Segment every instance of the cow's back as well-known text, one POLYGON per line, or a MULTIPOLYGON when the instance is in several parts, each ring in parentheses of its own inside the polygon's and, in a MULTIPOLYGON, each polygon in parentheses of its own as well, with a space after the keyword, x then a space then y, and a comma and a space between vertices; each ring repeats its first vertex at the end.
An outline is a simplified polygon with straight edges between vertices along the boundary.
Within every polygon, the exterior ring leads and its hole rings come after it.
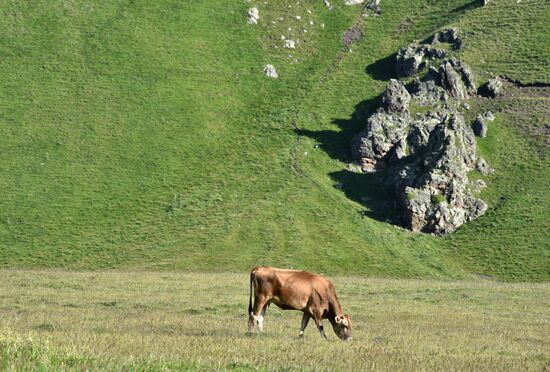
POLYGON ((327 306, 327 301, 334 292, 332 284, 325 278, 319 275, 299 270, 281 269, 270 267, 261 266, 252 270, 261 294, 272 298, 286 308, 292 308, 300 310, 304 309, 307 305, 323 306, 327 306))

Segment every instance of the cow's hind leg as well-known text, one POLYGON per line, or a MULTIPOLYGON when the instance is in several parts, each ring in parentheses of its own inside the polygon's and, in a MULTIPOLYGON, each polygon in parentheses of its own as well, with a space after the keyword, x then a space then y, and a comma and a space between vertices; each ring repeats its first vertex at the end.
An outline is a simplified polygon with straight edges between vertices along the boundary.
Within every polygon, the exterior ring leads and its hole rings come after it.
POLYGON ((258 317, 258 328, 259 332, 263 332, 263 323, 264 319, 269 303, 270 302, 266 302, 266 304, 264 305, 260 314, 258 317))
POLYGON ((300 328, 299 337, 303 337, 305 328, 306 328, 311 316, 308 314, 304 312, 302 319, 300 328))
POLYGON ((257 324, 259 332, 263 332, 263 314, 265 314, 264 308, 269 300, 263 296, 257 296, 255 299, 253 309, 250 314, 249 321, 249 332, 253 332, 257 324))

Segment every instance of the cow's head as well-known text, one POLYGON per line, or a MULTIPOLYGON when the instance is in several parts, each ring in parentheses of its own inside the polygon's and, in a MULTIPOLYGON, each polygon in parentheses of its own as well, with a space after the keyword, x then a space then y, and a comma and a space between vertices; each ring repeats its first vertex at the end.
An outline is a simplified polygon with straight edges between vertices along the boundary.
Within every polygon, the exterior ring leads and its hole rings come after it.
POLYGON ((338 337, 343 340, 347 341, 352 339, 352 325, 350 317, 345 314, 344 315, 336 316, 333 322, 331 322, 334 330, 338 337))

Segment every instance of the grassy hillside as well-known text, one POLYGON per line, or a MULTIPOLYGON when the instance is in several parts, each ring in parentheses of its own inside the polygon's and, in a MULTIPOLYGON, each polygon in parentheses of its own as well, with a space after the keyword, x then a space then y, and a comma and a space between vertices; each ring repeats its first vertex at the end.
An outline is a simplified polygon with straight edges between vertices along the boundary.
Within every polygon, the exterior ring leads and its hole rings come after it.
POLYGON ((549 82, 549 34, 545 25, 550 8, 542 1, 495 1, 485 8, 472 1, 384 1, 382 17, 363 19, 359 7, 346 7, 333 0, 335 11, 329 12, 320 1, 258 3, 261 19, 259 26, 246 25, 245 14, 250 4, 243 1, 130 1, 90 3, 83 1, 4 2, 0 4, 0 228, 0 265, 7 267, 66 267, 73 268, 142 267, 171 269, 239 271, 260 263, 307 268, 318 271, 400 277, 463 277, 475 272, 510 280, 550 280, 550 199, 547 195, 550 167, 546 149, 548 96, 524 96, 522 91, 507 101, 471 101, 472 111, 491 105, 497 116, 479 150, 497 171, 485 180, 490 184, 483 197, 491 204, 488 214, 444 238, 406 232, 388 223, 387 191, 371 177, 346 171, 350 140, 362 127, 392 73, 392 55, 408 41, 424 38, 447 25, 458 25, 467 34, 463 57, 473 68, 481 82, 499 73, 527 82, 549 82), (365 37, 346 51, 341 44, 341 33, 353 24, 362 26, 365 37), (523 116, 538 115, 541 132, 531 131, 528 118, 520 126, 513 113, 523 116), (261 72, 265 63, 275 64, 281 78, 267 79, 261 72), (283 50, 281 36, 300 39, 297 50, 283 50), (538 102, 535 110, 522 111, 523 102, 538 102))
POLYGON ((376 279, 353 277, 333 277, 343 308, 352 316, 353 340, 347 343, 338 340, 326 320, 328 340, 323 340, 312 323, 307 327, 303 339, 297 338, 301 315, 295 311, 282 311, 273 306, 266 313, 264 335, 247 335, 246 307, 248 299, 247 275, 241 274, 194 274, 145 272, 71 272, 51 270, 0 270, 0 318, 0 367, 4 370, 237 370, 351 370, 434 370, 543 371, 550 366, 550 313, 550 284, 477 282, 376 279))

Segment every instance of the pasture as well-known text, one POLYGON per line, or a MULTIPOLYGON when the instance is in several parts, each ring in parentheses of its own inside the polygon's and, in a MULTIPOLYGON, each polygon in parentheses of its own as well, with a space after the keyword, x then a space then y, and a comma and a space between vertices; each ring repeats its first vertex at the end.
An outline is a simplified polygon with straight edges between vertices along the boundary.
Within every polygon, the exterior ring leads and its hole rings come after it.
POLYGON ((210 274, 194 273, 99 271, 81 272, 50 270, 4 270, 0 271, 0 369, 9 370, 35 369, 55 370, 61 369, 160 370, 166 369, 305 370, 501 370, 542 371, 550 369, 550 283, 502 283, 479 278, 474 281, 445 281, 378 279, 358 277, 331 277, 345 311, 352 316, 355 339, 347 344, 338 340, 325 320, 329 341, 322 340, 312 323, 307 327, 303 340, 297 337, 301 314, 293 311, 284 312, 272 306, 267 312, 264 335, 247 335, 248 272, 210 274))

